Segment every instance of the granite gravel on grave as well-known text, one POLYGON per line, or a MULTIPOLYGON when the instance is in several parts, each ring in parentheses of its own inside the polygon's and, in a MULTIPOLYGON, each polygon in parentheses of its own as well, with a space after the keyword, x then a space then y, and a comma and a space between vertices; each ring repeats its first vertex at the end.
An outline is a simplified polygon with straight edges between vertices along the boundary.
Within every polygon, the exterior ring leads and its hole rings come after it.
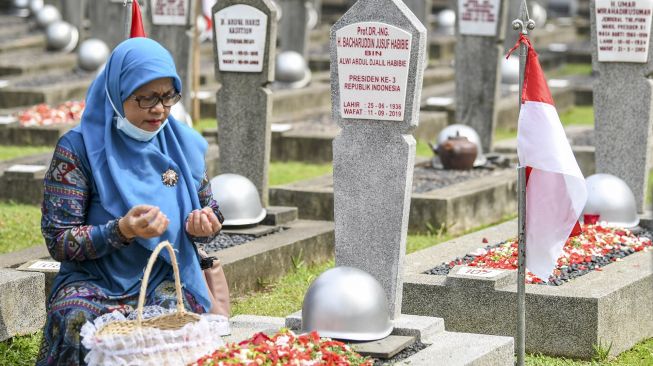
POLYGON ((436 169, 431 167, 417 166, 414 168, 413 183, 413 193, 422 193, 445 187, 472 179, 482 177, 488 176, 513 168, 501 169, 495 169, 477 168, 469 170, 458 170, 436 169))
MULTIPOLYGON (((199 247, 207 252, 213 252, 244 244, 251 241, 252 241, 258 238, 253 235, 229 234, 219 233, 213 241, 209 243, 196 243, 199 247)), ((278 232, 283 231, 283 227, 279 227, 275 231, 263 236, 271 235, 278 232)))

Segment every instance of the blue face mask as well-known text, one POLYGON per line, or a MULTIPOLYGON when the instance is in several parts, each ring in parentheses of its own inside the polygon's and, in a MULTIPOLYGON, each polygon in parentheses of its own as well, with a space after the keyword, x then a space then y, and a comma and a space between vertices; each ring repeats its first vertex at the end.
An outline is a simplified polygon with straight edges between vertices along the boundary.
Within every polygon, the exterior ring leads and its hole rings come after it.
POLYGON ((138 141, 144 142, 148 142, 158 134, 164 127, 168 122, 167 118, 156 131, 148 131, 141 129, 137 127, 133 124, 125 117, 121 116, 113 103, 105 85, 105 90, 110 103, 113 109, 117 116, 116 119, 116 127, 128 136, 138 141))

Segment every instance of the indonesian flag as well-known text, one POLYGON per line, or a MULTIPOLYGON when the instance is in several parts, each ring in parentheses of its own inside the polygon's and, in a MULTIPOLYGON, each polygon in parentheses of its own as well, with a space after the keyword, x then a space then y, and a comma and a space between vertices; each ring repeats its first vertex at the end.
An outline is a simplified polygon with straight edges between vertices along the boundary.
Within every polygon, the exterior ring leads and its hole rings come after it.
POLYGON ((130 34, 130 38, 141 37, 147 37, 144 30, 140 7, 137 0, 134 0, 132 5, 131 24, 130 34))
POLYGON ((565 243, 575 227, 587 199, 587 193, 585 181, 576 161, 559 118, 535 51, 528 38, 522 34, 514 50, 521 42, 528 46, 528 53, 521 99, 522 103, 518 124, 517 150, 520 164, 530 169, 526 190, 526 268, 546 282, 556 265, 565 243))

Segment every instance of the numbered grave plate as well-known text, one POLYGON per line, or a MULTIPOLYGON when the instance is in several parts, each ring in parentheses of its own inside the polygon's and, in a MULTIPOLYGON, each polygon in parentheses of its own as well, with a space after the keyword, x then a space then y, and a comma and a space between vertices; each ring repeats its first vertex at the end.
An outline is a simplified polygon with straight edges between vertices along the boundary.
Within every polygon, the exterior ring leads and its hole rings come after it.
POLYGON ((217 43, 218 58, 220 71, 246 72, 262 72, 267 28, 267 15, 253 6, 239 4, 227 7, 215 13, 215 31, 214 38, 217 43))
POLYGON ((28 267, 28 269, 35 270, 47 270, 58 271, 60 268, 60 262, 48 261, 36 261, 28 267))
POLYGON ((410 63, 410 55, 412 35, 408 32, 394 26, 378 22, 360 22, 343 27, 336 32, 337 65, 338 69, 340 100, 340 111, 342 118, 348 118, 401 121, 404 119, 407 80, 410 63))
POLYGON ((648 62, 648 52, 650 40, 651 19, 653 7, 653 0, 628 0, 624 1, 606 0, 596 0, 596 29, 598 58, 598 62, 623 62, 644 63, 648 62))
POLYGON ((478 277, 487 278, 492 278, 501 274, 505 271, 501 270, 491 269, 484 268, 464 266, 459 269, 457 273, 458 275, 462 275, 478 277))
POLYGON ((458 19, 460 34, 466 35, 495 36, 497 32, 497 27, 499 14, 500 4, 499 0, 458 0, 458 8, 459 10, 458 19))

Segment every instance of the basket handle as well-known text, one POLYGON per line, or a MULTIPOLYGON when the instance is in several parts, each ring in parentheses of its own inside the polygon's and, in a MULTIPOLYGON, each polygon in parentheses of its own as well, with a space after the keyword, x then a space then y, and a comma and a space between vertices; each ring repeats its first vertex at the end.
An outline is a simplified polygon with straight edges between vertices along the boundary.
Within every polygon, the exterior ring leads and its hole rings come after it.
POLYGON ((150 274, 153 266, 157 259, 159 252, 165 247, 168 251, 171 259, 171 263, 173 270, 175 282, 175 286, 177 301, 177 313, 186 313, 184 308, 182 294, 180 276, 176 256, 172 245, 167 241, 163 241, 156 247, 150 257, 145 271, 140 290, 139 298, 137 306, 137 324, 140 328, 142 320, 142 315, 146 292, 150 274))

